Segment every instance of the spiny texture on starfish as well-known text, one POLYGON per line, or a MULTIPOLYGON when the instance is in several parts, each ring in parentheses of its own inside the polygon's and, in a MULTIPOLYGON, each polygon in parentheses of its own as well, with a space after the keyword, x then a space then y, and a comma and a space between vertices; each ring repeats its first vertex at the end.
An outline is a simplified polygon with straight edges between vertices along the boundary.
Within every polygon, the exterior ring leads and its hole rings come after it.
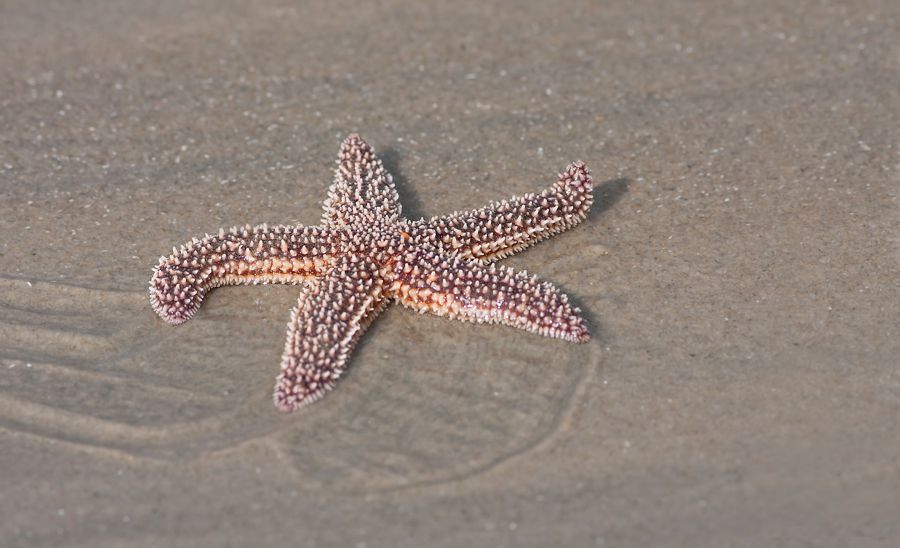
POLYGON ((154 310, 170 324, 184 323, 195 313, 207 291, 223 285, 307 282, 288 323, 286 344, 274 396, 276 407, 289 412, 319 399, 341 377, 354 346, 367 327, 393 299, 414 310, 475 322, 498 323, 569 341, 586 342, 590 335, 576 307, 552 284, 492 263, 577 224, 585 218, 593 200, 590 172, 582 162, 571 163, 553 186, 541 192, 494 203, 476 211, 417 221, 405 220, 392 179, 367 143, 354 133, 342 143, 333 185, 329 188, 321 226, 233 227, 188 243, 159 260, 150 282, 150 301, 154 310))

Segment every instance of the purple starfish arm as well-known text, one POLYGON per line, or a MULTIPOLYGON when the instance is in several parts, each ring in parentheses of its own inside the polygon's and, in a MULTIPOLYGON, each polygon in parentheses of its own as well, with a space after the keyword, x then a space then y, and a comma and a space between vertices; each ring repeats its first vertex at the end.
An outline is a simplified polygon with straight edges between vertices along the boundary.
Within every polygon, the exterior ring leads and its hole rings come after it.
POLYGON ((483 261, 494 261, 515 253, 551 236, 575 226, 585 219, 593 200, 592 189, 592 180, 589 169, 581 161, 570 164, 554 185, 538 194, 528 194, 491 204, 487 207, 468 212, 436 217, 427 222, 416 223, 413 232, 433 232, 434 237, 445 253, 454 253, 460 256, 476 258, 483 261))
POLYGON ((383 282, 378 273, 378 267, 370 260, 349 255, 340 259, 324 277, 312 283, 291 313, 280 374, 277 378, 274 396, 275 405, 281 410, 290 411, 314 402, 332 388, 345 369, 349 357, 359 339, 371 323, 389 302, 383 295, 383 282))
POLYGON ((260 226, 252 227, 248 226, 219 231, 217 235, 207 235, 201 239, 195 238, 167 257, 160 257, 150 282, 150 299, 152 308, 168 323, 179 324, 191 318, 210 289, 224 285, 285 283, 297 284, 323 274, 337 256, 342 235, 339 231, 323 227, 260 226))
POLYGON ((590 336, 579 309, 571 305, 567 296, 550 283, 539 281, 537 277, 502 266, 488 265, 476 260, 446 255, 420 246, 402 255, 393 265, 393 280, 389 290, 401 304, 419 311, 477 323, 498 323, 546 336, 574 342, 586 342, 590 336))
POLYGON ((328 196, 323 207, 324 211, 322 221, 327 226, 339 227, 353 225, 361 227, 396 222, 400 219, 401 205, 392 178, 370 146, 356 134, 351 134, 341 145, 333 183, 328 192, 328 196))

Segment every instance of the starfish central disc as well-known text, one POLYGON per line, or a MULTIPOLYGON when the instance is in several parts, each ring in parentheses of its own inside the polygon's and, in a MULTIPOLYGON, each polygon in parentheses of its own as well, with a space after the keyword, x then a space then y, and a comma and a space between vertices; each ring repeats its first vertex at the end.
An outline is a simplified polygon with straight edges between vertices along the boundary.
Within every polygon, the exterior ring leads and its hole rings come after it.
POLYGON ((498 323, 573 342, 586 342, 590 336, 579 310, 552 284, 492 263, 584 221, 593 200, 590 170, 580 161, 570 164, 555 184, 541 192, 489 204, 486 208, 413 222, 402 217, 399 199, 391 177, 369 145, 354 133, 341 146, 334 180, 324 204, 322 222, 317 226, 243 226, 196 238, 160 259, 150 281, 150 303, 162 319, 173 324, 183 323, 195 314, 208 290, 224 285, 272 283, 304 284, 300 298, 291 313, 283 358, 273 398, 278 409, 292 411, 319 399, 339 379, 360 336, 386 306, 394 301, 414 310, 477 323, 498 323))

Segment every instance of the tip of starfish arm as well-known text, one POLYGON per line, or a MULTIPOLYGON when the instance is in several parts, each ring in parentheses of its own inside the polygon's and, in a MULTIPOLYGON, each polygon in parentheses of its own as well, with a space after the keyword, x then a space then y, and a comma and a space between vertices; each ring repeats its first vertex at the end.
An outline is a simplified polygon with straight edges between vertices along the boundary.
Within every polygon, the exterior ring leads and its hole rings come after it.
POLYGON ((559 338, 567 341, 581 344, 589 342, 591 335, 585 324, 579 321, 576 325, 570 326, 566 329, 559 330, 559 338))
MULTIPOLYGON (((354 163, 359 161, 361 157, 372 156, 374 153, 370 145, 357 133, 352 133, 342 142, 338 161, 339 165, 348 162, 354 163)), ((354 170, 351 168, 351 172, 354 170)))
POLYGON ((365 142, 362 138, 359 133, 353 132, 346 137, 344 141, 345 145, 363 144, 365 142))
POLYGON ((151 281, 149 289, 149 298, 151 307, 157 315, 167 323, 173 325, 178 325, 184 323, 193 317, 203 299, 204 293, 201 287, 196 290, 187 290, 182 286, 173 286, 157 275, 151 281))
POLYGON ((179 309, 175 307, 168 306, 162 302, 160 300, 156 295, 151 295, 151 306, 152 308, 162 320, 171 325, 179 325, 184 323, 192 317, 194 311, 190 310, 179 309))
POLYGON ((277 410, 285 413, 289 413, 301 407, 300 403, 293 398, 285 395, 277 391, 274 396, 274 403, 277 410))
POLYGON ((273 396, 273 401, 275 406, 278 410, 286 413, 296 411, 304 407, 321 399, 327 392, 333 388, 333 383, 324 383, 311 390, 305 387, 297 380, 283 374, 280 374, 276 381, 276 387, 273 396))
POLYGON ((288 413, 296 411, 316 401, 321 397, 322 393, 311 394, 304 397, 300 397, 296 395, 283 392, 279 390, 274 393, 274 403, 276 408, 281 412, 288 413))
POLYGON ((571 163, 567 166, 566 170, 561 179, 569 185, 573 185, 584 188, 590 189, 592 186, 592 180, 591 171, 585 163, 579 160, 571 163))
POLYGON ((172 286, 158 275, 151 279, 149 294, 151 307, 166 323, 173 325, 178 325, 186 322, 193 316, 203 298, 203 291, 184 291, 182 286, 172 286))
POLYGON ((566 320, 556 324, 547 334, 554 337, 567 341, 577 343, 587 343, 591 338, 591 334, 585 322, 578 309, 574 309, 566 320))
POLYGON ((570 319, 566 321, 555 322, 551 325, 541 327, 529 330, 540 335, 575 343, 585 343, 590 341, 591 335, 583 320, 579 317, 570 319))
POLYGON ((591 338, 591 334, 585 321, 581 314, 581 310, 575 307, 574 311, 576 315, 576 319, 572 326, 573 341, 579 343, 587 343, 591 338))
POLYGON ((587 213, 593 201, 593 184, 590 170, 584 162, 580 161, 576 161, 569 164, 564 172, 560 176, 557 186, 577 207, 578 216, 583 218, 587 213))

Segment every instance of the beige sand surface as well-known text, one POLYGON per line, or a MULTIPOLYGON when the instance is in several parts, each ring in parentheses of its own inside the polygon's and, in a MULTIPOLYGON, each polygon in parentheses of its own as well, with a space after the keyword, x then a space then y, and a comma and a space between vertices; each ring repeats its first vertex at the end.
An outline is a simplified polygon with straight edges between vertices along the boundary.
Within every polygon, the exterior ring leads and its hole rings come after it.
POLYGON ((12 0, 0 8, 0 546, 725 546, 896 546, 900 537, 900 192, 900 6, 895 1, 514 3, 324 2, 37 2, 12 0), (270 397, 296 287, 246 287, 215 290, 194 320, 178 328, 165 325, 150 310, 145 289, 152 265, 173 246, 223 226, 247 223, 317 223, 338 143, 358 130, 384 155, 410 217, 437 215, 544 188, 571 159, 586 160, 598 182, 596 211, 585 224, 505 262, 560 284, 585 309, 595 336, 587 346, 567 344, 500 327, 477 327, 392 308, 368 332, 337 390, 300 414, 277 414, 270 397))

